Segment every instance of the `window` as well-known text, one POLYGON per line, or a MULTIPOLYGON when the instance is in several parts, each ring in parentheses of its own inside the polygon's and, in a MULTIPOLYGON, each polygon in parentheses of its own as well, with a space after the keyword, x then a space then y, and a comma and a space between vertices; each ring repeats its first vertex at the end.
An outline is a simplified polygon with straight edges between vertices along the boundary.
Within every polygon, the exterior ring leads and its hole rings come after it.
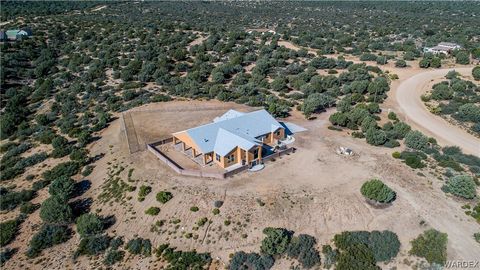
POLYGON ((280 130, 276 131, 275 134, 276 136, 280 136, 281 133, 280 130))
POLYGON ((221 158, 219 154, 216 154, 216 160, 219 161, 220 161, 221 158))
POLYGON ((230 163, 234 161, 235 160, 235 156, 236 155, 232 154, 228 156, 227 157, 228 163, 230 163))
POLYGON ((258 158, 258 154, 259 154, 258 148, 254 150, 254 159, 257 159, 258 158))

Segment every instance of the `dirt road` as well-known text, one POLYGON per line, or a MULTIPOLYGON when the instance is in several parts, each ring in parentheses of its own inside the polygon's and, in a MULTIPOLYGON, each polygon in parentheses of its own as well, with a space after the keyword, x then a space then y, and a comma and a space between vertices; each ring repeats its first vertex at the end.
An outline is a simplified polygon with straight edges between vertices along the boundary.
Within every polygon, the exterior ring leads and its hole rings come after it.
MULTIPOLYGON (((427 89, 426 85, 432 80, 441 78, 445 76, 447 72, 454 69, 440 69, 438 70, 428 71, 417 74, 401 82, 396 90, 396 99, 401 111, 405 116, 407 122, 414 122, 417 127, 428 134, 432 134, 441 143, 448 145, 455 145, 460 147, 466 153, 480 156, 480 140, 462 129, 451 124, 440 117, 430 113, 421 100, 420 97, 427 89)), ((472 67, 466 68, 456 68, 455 70, 463 75, 467 75, 471 74, 472 67)))

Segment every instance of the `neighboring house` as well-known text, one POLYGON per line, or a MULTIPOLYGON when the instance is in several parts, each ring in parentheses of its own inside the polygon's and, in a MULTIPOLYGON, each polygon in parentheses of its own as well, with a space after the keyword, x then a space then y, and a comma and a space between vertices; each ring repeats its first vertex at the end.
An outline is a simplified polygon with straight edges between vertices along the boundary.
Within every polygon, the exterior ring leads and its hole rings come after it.
POLYGON ((248 113, 246 113, 230 110, 223 115, 214 119, 212 123, 200 126, 179 132, 173 133, 173 141, 174 145, 181 144, 183 152, 191 150, 194 159, 202 155, 203 164, 214 162, 224 169, 233 165, 248 165, 253 166, 261 162, 262 156, 266 152, 270 151, 277 145, 279 141, 285 139, 287 126, 279 122, 264 109, 248 113))
MULTIPOLYGON (((12 41, 16 40, 20 40, 24 38, 24 37, 28 37, 32 35, 28 32, 24 30, 20 30, 16 29, 14 30, 7 30, 6 33, 7 39, 12 41)), ((30 31, 31 33, 31 30, 30 31)))
POLYGON ((443 54, 447 55, 451 53, 453 50, 462 48, 463 47, 455 43, 446 42, 442 42, 437 45, 438 46, 430 47, 426 47, 424 50, 424 52, 436 54, 443 54))

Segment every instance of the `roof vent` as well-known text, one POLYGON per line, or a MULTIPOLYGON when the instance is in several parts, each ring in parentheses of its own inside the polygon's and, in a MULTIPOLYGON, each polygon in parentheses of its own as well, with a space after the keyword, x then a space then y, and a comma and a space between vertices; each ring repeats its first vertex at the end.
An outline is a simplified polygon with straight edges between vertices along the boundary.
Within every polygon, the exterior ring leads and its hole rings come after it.
POLYGON ((204 138, 204 142, 208 142, 208 139, 204 138))

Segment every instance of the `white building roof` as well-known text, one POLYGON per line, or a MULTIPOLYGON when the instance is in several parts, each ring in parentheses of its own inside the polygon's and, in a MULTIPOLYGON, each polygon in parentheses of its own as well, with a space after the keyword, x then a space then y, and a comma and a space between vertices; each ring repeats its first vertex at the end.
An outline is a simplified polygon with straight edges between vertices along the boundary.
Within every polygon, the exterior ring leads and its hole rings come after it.
POLYGON ((229 110, 223 115, 217 118, 211 123, 183 131, 188 134, 203 153, 208 153, 213 151, 224 156, 238 146, 245 150, 249 150, 254 146, 262 143, 257 137, 273 132, 280 128, 284 127, 265 110, 263 109, 254 112, 244 113, 233 110, 229 110))

